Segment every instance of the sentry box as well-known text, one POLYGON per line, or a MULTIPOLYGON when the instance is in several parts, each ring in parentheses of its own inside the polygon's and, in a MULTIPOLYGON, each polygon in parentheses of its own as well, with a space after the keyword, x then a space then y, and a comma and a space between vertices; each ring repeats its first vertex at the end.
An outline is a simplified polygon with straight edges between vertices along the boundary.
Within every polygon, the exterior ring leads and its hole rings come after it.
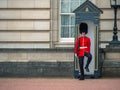
MULTIPOLYGON (((101 10, 90 1, 88 0, 85 2, 73 11, 75 14, 75 22, 76 26, 75 35, 75 39, 78 38, 80 33, 79 32, 79 28, 80 24, 84 22, 85 23, 87 23, 88 27, 88 31, 87 36, 90 38, 91 42, 91 48, 92 60, 89 66, 90 72, 86 72, 86 70, 84 70, 85 72, 85 76, 88 76, 97 78, 101 76, 101 69, 100 56, 99 37, 99 28, 100 18, 100 14, 104 12, 101 10)), ((78 60, 75 56, 74 58, 74 77, 77 78, 79 77, 81 73, 80 73, 78 60)), ((87 59, 85 56, 84 60, 84 64, 86 64, 87 59)))

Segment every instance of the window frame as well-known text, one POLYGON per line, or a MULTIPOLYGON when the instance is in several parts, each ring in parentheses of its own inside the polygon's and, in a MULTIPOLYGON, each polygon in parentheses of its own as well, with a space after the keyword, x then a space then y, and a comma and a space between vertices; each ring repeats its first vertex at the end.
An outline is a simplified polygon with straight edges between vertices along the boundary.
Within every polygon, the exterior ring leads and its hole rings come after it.
MULTIPOLYGON (((61 21, 61 16, 64 15, 74 15, 75 17, 75 13, 70 13, 72 12, 66 13, 61 13, 61 9, 62 11, 61 6, 61 2, 63 1, 60 0, 60 5, 59 9, 60 7, 59 12, 59 38, 60 42, 74 42, 74 37, 69 37, 67 38, 61 37, 61 26, 62 28, 61 21)), ((74 27, 75 29, 75 25, 69 25, 69 29, 70 27, 74 27)), ((82 3, 82 1, 79 1, 79 3, 82 3)), ((71 10, 71 9, 70 7, 69 10, 70 12, 71 10)), ((69 4, 69 8, 70 6, 70 2, 69 4)), ((70 20, 71 20, 71 19, 70 18, 70 20)))
MULTIPOLYGON (((59 12, 59 38, 60 42, 74 42, 74 37, 69 38, 71 37, 65 38, 61 37, 61 26, 62 28, 61 21, 61 15, 75 15, 75 13, 70 13, 72 12, 68 13, 61 13, 61 0, 60 0, 60 4, 59 9, 60 7, 59 12)), ((96 3, 96 1, 94 0, 90 0, 91 2, 96 3)), ((81 4, 87 0, 83 1, 79 1, 80 4, 81 2, 81 4)), ((72 8, 69 8, 69 12, 70 10, 72 8)), ((73 26, 76 27, 76 25, 73 26)), ((69 5, 70 7, 70 2, 69 5)), ((71 26, 72 28, 72 25, 71 26)), ((70 28, 70 27, 69 26, 69 28, 70 28)), ((75 27, 75 29, 76 29, 76 28, 75 27)))
MULTIPOLYGON (((60 0, 60 4, 59 17, 59 34, 60 32, 59 36, 60 42, 74 42, 74 37, 72 37, 70 38, 71 37, 65 38, 61 37, 61 26, 62 28, 61 21, 61 16, 64 15, 76 15, 73 13, 61 13, 61 0, 60 0)), ((71 26, 72 28, 73 25, 69 25, 69 29, 70 27, 71 26)), ((70 9, 69 7, 69 12, 70 10, 70 9)), ((70 2, 69 5, 70 6, 70 2)), ((70 20, 71 20, 71 19, 70 18, 70 20)), ((74 26, 75 28, 75 25, 74 26)))

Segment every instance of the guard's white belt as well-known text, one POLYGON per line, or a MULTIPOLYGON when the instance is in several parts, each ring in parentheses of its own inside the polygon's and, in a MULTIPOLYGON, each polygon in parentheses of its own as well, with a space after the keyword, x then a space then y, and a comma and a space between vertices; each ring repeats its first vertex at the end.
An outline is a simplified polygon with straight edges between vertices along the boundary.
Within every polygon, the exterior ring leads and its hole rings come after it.
POLYGON ((82 47, 80 47, 80 49, 84 49, 88 47, 86 46, 82 47))

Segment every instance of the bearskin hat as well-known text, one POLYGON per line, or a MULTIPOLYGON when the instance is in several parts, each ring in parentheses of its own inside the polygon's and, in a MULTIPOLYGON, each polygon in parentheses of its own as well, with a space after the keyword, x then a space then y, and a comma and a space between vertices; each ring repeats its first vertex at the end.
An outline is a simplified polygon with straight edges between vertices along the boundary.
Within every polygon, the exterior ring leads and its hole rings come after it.
POLYGON ((88 25, 85 23, 81 23, 79 29, 81 35, 83 31, 84 32, 85 32, 86 35, 88 32, 88 25))

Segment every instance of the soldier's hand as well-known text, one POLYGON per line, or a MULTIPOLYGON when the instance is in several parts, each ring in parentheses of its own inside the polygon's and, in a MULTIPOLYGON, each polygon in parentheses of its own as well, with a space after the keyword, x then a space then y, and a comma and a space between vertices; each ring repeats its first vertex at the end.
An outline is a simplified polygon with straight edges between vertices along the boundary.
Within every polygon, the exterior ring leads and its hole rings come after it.
POLYGON ((78 57, 76 53, 75 52, 75 57, 78 57))

